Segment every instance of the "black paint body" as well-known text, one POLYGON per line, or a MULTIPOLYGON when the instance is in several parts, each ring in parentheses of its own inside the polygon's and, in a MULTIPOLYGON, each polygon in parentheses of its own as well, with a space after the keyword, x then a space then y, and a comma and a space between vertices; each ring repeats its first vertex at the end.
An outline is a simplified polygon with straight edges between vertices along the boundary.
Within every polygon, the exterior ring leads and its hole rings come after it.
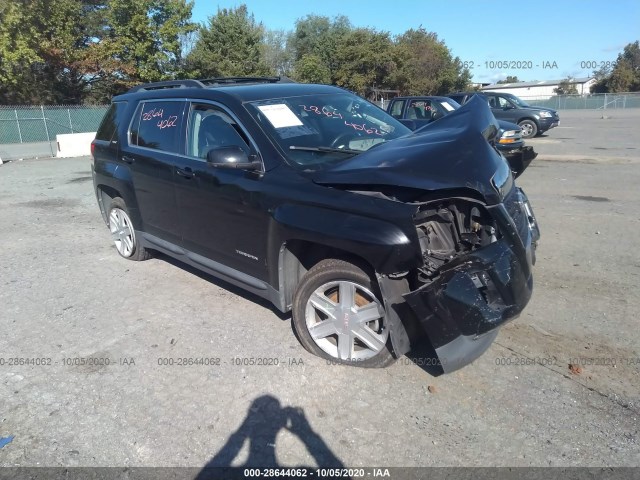
MULTIPOLYGON (((308 268, 303 262, 292 261, 300 244, 304 255, 313 250, 354 258, 372 268, 381 283, 382 291, 394 292, 397 301, 407 303, 403 315, 413 315, 422 326, 442 360, 444 371, 451 371, 473 360, 487 348, 500 325, 518 315, 531 297, 534 248, 539 235, 532 216, 523 215, 523 193, 514 186, 504 195, 491 182, 505 160, 487 140, 498 128, 485 102, 471 102, 423 130, 382 144, 322 171, 306 172, 289 164, 283 152, 270 140, 245 106, 246 102, 276 97, 334 94, 343 90, 328 86, 292 84, 142 90, 114 98, 118 106, 113 113, 114 133, 107 139, 93 141, 93 176, 98 202, 106 222, 110 197, 123 197, 135 228, 145 246, 165 253, 270 300, 282 311, 289 311, 296 279, 308 268), (182 134, 176 153, 159 152, 130 145, 129 125, 140 100, 168 99, 181 101, 186 113, 190 101, 214 102, 232 114, 251 139, 253 153, 263 164, 259 170, 217 168, 185 155, 186 134, 182 134), (394 276, 415 270, 424 264, 414 219, 420 203, 451 198, 467 198, 485 206, 502 230, 501 240, 448 264, 436 281, 413 291, 408 281, 393 290, 394 276), (468 278, 476 271, 486 271, 502 297, 502 307, 494 312, 468 278)), ((391 323, 391 336, 396 355, 406 354, 414 339, 407 344, 403 318, 391 323)), ((383 299, 388 313, 392 306, 389 298, 383 299)), ((177 125, 184 133, 186 119, 177 125)))

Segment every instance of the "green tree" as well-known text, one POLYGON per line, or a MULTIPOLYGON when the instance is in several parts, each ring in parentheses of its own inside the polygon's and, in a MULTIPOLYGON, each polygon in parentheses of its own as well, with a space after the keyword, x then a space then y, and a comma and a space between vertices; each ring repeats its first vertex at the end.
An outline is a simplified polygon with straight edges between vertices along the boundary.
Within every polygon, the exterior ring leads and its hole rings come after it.
POLYGON ((78 103, 85 100, 105 103, 115 94, 136 83, 175 78, 181 66, 181 38, 196 27, 190 21, 192 3, 180 0, 0 0, 0 101, 7 103, 78 103))
POLYGON ((199 33, 199 37, 193 49, 188 55, 186 61, 187 75, 195 77, 248 76, 270 75, 270 70, 264 59, 264 28, 262 24, 255 21, 254 16, 248 12, 246 5, 241 5, 231 9, 218 9, 217 15, 209 17, 207 26, 201 26, 199 33))
POLYGON ((458 57, 453 58, 450 51, 446 46, 444 42, 438 39, 436 34, 428 31, 421 27, 417 29, 410 29, 396 39, 396 54, 398 69, 393 76, 393 82, 402 93, 410 95, 443 94, 451 91, 465 89, 469 85, 471 76, 458 57))
POLYGON ((351 90, 364 97, 373 86, 382 87, 389 87, 390 74, 396 70, 396 64, 394 56, 394 45, 388 33, 366 28, 356 28, 342 36, 336 46, 335 59, 335 68, 332 79, 335 84, 351 90))
POLYGON ((79 101, 82 92, 81 75, 75 65, 78 58, 78 48, 82 44, 83 35, 81 27, 82 7, 81 3, 73 0, 0 0, 0 103, 62 103, 79 101))
POLYGON ((595 81, 595 83, 591 86, 590 91, 592 93, 608 93, 608 79, 611 73, 611 68, 603 65, 600 69, 593 71, 592 75, 595 81))
POLYGON ((575 81, 572 77, 568 77, 563 79, 553 91, 558 95, 564 95, 579 94, 576 86, 575 81))
POLYGON ((591 93, 602 93, 631 92, 640 91, 640 41, 636 41, 625 46, 623 50, 618 56, 610 72, 604 69, 593 72, 596 77, 596 82, 591 88, 591 93))
POLYGON ((337 16, 333 20, 325 16, 309 15, 296 21, 296 26, 290 37, 290 45, 294 52, 296 75, 300 68, 298 64, 304 57, 311 55, 314 62, 318 59, 329 71, 332 79, 338 66, 336 60, 337 51, 342 40, 353 28, 346 16, 337 16))
POLYGON ((185 0, 107 0, 98 10, 98 27, 89 43, 80 65, 90 87, 89 96, 95 101, 103 101, 133 85, 142 82, 149 82, 174 79, 179 76, 183 64, 181 40, 198 27, 190 20, 193 3, 185 0))
POLYGON ((499 84, 517 83, 520 82, 520 81, 517 76, 507 76, 506 78, 497 82, 499 84))
POLYGON ((307 83, 331 84, 331 73, 327 65, 323 62, 321 58, 313 54, 306 54, 296 62, 295 73, 295 79, 300 82, 307 83))
POLYGON ((283 30, 266 30, 264 37, 264 60, 270 71, 278 75, 290 76, 292 74, 294 61, 294 54, 290 42, 290 34, 283 30))

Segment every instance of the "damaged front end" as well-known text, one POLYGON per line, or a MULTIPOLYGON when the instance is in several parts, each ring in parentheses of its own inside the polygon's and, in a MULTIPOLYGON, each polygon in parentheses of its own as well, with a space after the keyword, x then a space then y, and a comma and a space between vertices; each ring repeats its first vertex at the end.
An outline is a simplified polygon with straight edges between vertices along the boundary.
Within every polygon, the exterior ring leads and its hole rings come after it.
POLYGON ((533 284, 531 268, 535 261, 535 250, 540 234, 532 208, 524 192, 515 185, 510 166, 491 144, 497 130, 495 120, 485 102, 471 100, 455 112, 425 128, 423 134, 395 140, 354 158, 316 178, 317 182, 361 194, 374 195, 414 206, 413 223, 415 234, 406 238, 414 238, 420 253, 421 264, 409 271, 377 275, 385 306, 392 344, 396 355, 404 355, 416 346, 415 323, 420 325, 434 348, 444 372, 451 372, 473 361, 488 348, 504 323, 517 317, 531 299, 533 284))
POLYGON ((517 317, 527 304, 531 296, 533 285, 531 267, 535 262, 535 246, 539 236, 538 226, 526 196, 519 188, 514 186, 502 203, 488 207, 462 200, 436 205, 424 205, 415 216, 424 261, 424 265, 416 270, 409 282, 413 290, 403 296, 427 334, 445 372, 453 371, 471 362, 487 349, 497 334, 499 326, 517 317))

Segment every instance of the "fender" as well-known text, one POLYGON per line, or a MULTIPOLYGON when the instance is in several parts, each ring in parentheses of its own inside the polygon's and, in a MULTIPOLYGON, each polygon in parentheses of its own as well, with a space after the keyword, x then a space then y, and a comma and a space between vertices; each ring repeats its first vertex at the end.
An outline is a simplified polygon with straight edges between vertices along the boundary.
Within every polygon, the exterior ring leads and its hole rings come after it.
POLYGON ((273 214, 273 219, 277 226, 270 234, 270 253, 273 257, 271 265, 277 265, 278 247, 288 240, 303 240, 346 251, 367 261, 377 273, 387 274, 411 270, 420 264, 422 260, 420 250, 415 246, 419 245, 416 230, 408 217, 404 228, 390 222, 358 215, 346 212, 305 205, 287 204, 276 208, 273 214))

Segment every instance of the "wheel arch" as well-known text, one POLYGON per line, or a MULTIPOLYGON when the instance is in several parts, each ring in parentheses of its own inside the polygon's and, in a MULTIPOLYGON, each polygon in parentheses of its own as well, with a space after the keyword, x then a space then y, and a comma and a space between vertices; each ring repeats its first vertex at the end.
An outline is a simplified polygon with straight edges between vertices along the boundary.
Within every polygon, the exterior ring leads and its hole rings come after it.
POLYGON ((352 252, 319 242, 300 239, 291 239, 281 243, 278 253, 278 264, 277 273, 281 304, 284 312, 290 310, 296 288, 302 278, 313 266, 326 259, 337 259, 349 262, 359 267, 370 275, 373 282, 377 283, 376 273, 373 265, 363 257, 352 252))
POLYGON ((122 198, 126 205, 131 219, 136 229, 141 229, 141 219, 137 205, 134 191, 130 182, 112 178, 108 178, 104 181, 99 183, 97 181, 95 187, 98 204, 104 221, 108 224, 108 214, 112 199, 117 197, 122 198))
POLYGON ((524 116, 526 117, 519 118, 516 123, 518 124, 523 121, 528 120, 534 122, 538 128, 540 127, 540 123, 539 122, 535 117, 529 116, 524 116))

